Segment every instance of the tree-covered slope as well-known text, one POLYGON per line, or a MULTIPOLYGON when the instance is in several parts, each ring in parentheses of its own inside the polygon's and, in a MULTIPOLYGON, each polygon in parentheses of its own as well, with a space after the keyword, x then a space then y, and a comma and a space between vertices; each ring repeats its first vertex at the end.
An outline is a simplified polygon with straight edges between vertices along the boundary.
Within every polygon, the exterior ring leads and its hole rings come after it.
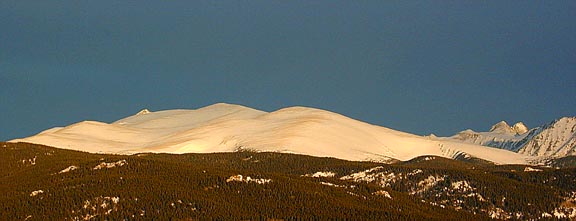
POLYGON ((483 162, 465 162, 437 157, 421 157, 411 161, 389 164, 358 162, 291 154, 242 152, 206 154, 165 154, 103 155, 80 152, 24 143, 0 143, 0 216, 12 220, 109 220, 208 219, 328 219, 343 218, 367 220, 404 220, 408 219, 457 220, 500 218, 536 219, 563 213, 567 218, 573 211, 575 170, 542 168, 515 165, 497 166, 483 162))

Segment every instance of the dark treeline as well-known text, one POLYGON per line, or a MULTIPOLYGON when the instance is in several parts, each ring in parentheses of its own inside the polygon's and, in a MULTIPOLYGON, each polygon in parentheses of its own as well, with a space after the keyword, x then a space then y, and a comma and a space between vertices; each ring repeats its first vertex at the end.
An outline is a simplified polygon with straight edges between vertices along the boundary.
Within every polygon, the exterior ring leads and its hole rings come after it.
POLYGON ((476 220, 489 219, 487 212, 490 208, 498 207, 508 212, 519 212, 526 214, 521 218, 538 217, 544 211, 550 211, 559 206, 575 187, 575 171, 567 169, 547 169, 541 172, 523 172, 524 166, 497 166, 482 162, 464 162, 439 158, 427 161, 417 160, 389 165, 371 162, 355 162, 329 158, 322 158, 290 154, 245 152, 204 154, 159 154, 113 155, 92 154, 23 143, 0 143, 0 217, 19 220, 90 219, 103 220, 174 219, 178 220, 211 218, 216 219, 264 220, 269 219, 336 219, 375 220, 476 220), (357 182, 338 179, 343 176, 373 168, 379 166, 384 167, 378 171, 406 175, 418 169, 422 171, 407 178, 390 181, 385 185, 378 179, 367 182, 357 182), (458 181, 465 181, 485 198, 464 197, 465 192, 450 190, 451 185, 458 181), (413 193, 419 186, 419 182, 431 176, 442 176, 443 180, 427 191, 413 193), (320 171, 329 171, 335 173, 335 177, 315 178, 302 176, 320 171), (103 162, 110 165, 125 160, 126 164, 104 169, 93 169, 103 162), (233 175, 243 175, 244 181, 226 181, 233 175), (441 207, 430 202, 453 202, 460 199, 462 204, 446 203, 441 207), (392 199, 374 193, 384 190, 391 195, 392 199), (76 165, 76 170, 60 173, 63 169, 76 165), (258 183, 259 179, 271 181, 262 184, 258 183), (248 175, 252 180, 245 182, 248 175))

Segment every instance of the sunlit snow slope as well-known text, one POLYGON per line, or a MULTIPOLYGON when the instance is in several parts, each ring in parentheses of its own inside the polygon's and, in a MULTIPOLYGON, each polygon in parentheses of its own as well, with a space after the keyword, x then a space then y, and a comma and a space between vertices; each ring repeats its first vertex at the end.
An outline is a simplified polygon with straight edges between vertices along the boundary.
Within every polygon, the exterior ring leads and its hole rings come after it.
POLYGON ((453 158, 471 156, 503 164, 524 163, 530 158, 510 151, 447 140, 442 140, 414 135, 362 122, 334 113, 318 109, 302 107, 291 107, 269 113, 237 105, 225 104, 216 104, 195 110, 171 110, 152 112, 145 110, 135 115, 122 119, 110 124, 91 121, 85 121, 62 128, 54 128, 31 137, 10 141, 35 143, 64 148, 99 153, 114 153, 127 154, 145 152, 190 153, 227 152, 242 150, 288 152, 317 156, 333 157, 350 160, 387 160, 391 158, 405 160, 424 155, 433 155, 453 158))

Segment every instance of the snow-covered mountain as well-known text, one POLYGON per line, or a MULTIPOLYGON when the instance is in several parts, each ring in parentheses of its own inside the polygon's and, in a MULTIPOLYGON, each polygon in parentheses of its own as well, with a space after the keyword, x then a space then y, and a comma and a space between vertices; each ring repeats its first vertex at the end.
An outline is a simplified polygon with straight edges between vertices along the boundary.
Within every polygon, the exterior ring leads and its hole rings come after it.
POLYGON ((451 158, 474 157, 502 164, 526 163, 532 158, 505 150, 464 143, 457 140, 439 139, 414 135, 366 123, 324 110, 304 107, 292 107, 278 110, 270 113, 233 104, 217 104, 194 110, 169 110, 153 112, 144 110, 137 114, 109 124, 95 121, 86 121, 60 128, 53 128, 27 138, 13 140, 10 142, 27 142, 97 153, 107 153, 128 154, 144 152, 188 153, 228 152, 242 150, 284 152, 326 157, 332 157, 349 160, 370 160, 385 161, 391 159, 406 160, 425 155, 433 155, 451 158))
POLYGON ((467 143, 487 146, 510 150, 516 152, 529 156, 546 157, 562 157, 572 155, 576 155, 576 117, 564 117, 539 127, 529 130, 524 124, 520 122, 511 127, 506 122, 502 121, 493 126, 489 132, 477 132, 470 130, 463 131, 449 138, 449 139, 467 143))
POLYGON ((518 151, 518 142, 525 138, 529 134, 527 133, 528 129, 521 121, 513 125, 515 126, 509 126, 508 122, 502 121, 492 126, 489 132, 477 132, 470 129, 464 130, 453 136, 448 139, 456 140, 461 142, 474 144, 493 147, 504 149, 516 152, 518 151))

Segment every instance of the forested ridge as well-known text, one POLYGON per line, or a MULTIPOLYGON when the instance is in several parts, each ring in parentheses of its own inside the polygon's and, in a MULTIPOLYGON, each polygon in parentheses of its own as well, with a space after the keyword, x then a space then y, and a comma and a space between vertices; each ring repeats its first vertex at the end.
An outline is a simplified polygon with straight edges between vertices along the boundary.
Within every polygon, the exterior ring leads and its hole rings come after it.
POLYGON ((202 154, 160 154, 144 153, 133 155, 115 155, 93 154, 24 143, 0 143, 0 218, 8 220, 193 220, 213 219, 256 220, 279 219, 284 220, 345 218, 363 220, 478 220, 495 218, 500 219, 569 219, 574 210, 576 187, 576 171, 572 168, 548 168, 520 165, 500 166, 473 160, 461 161, 429 156, 392 164, 369 162, 357 162, 292 154, 243 152, 202 154))

